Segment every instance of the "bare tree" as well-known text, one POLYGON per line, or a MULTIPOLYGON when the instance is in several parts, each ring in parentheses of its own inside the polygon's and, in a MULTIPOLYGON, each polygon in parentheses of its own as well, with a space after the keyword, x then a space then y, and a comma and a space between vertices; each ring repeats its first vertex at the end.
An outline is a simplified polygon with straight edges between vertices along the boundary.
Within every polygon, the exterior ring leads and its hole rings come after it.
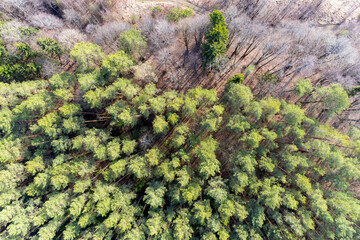
POLYGON ((282 60, 282 55, 286 55, 288 48, 289 50, 290 41, 286 38, 287 37, 282 35, 278 35, 277 31, 272 32, 274 33, 269 33, 269 36, 264 39, 259 50, 260 53, 252 62, 254 61, 254 65, 256 65, 257 69, 255 73, 267 65, 271 63, 273 63, 274 67, 278 66, 282 63, 281 58, 282 60), (278 63, 274 63, 275 60, 278 63), (279 36, 276 38, 274 37, 279 36))
POLYGON ((81 13, 73 9, 65 9, 63 12, 63 16, 65 20, 65 22, 71 26, 78 28, 82 28, 84 24, 84 22, 81 13))
POLYGON ((120 21, 116 22, 110 22, 96 29, 95 38, 94 42, 99 45, 102 46, 106 46, 115 49, 116 47, 115 41, 116 41, 120 34, 130 28, 130 25, 125 22, 120 21))
POLYGON ((267 34, 267 29, 264 25, 251 22, 248 18, 243 16, 238 18, 238 22, 243 27, 238 29, 236 36, 234 36, 233 45, 234 49, 230 57, 237 57, 242 51, 241 59, 245 58, 251 53, 258 48, 267 34))
POLYGON ((146 132, 142 135, 140 136, 139 141, 139 145, 140 149, 144 150, 143 151, 147 149, 152 146, 155 140, 155 138, 153 134, 148 131, 146 132))
POLYGON ((73 9, 80 13, 85 18, 90 22, 96 24, 100 24, 109 19, 106 19, 111 15, 113 3, 115 1, 93 0, 80 0, 76 1, 72 0, 59 0, 57 1, 61 2, 61 6, 66 6, 67 9, 73 9))
POLYGON ((38 28, 43 28, 51 30, 56 29, 63 27, 63 23, 61 19, 58 18, 53 15, 45 13, 39 13, 35 15, 29 17, 29 21, 32 26, 38 28))
POLYGON ((143 36, 148 37, 149 37, 152 32, 154 31, 155 23, 155 19, 153 17, 149 16, 144 16, 146 17, 142 18, 139 24, 139 27, 141 31, 143 36))
POLYGON ((0 1, 0 11, 6 13, 10 16, 21 20, 24 21, 30 16, 34 15, 35 14, 39 11, 46 11, 43 4, 43 0, 4 0, 0 1))
POLYGON ((11 21, 10 21, 1 26, 0 27, 0 39, 2 39, 5 43, 10 44, 24 40, 24 38, 19 30, 19 27, 23 27, 27 26, 25 24, 20 22, 17 20, 13 20, 11 21))
POLYGON ((41 69, 41 76, 42 76, 46 79, 48 79, 52 77, 54 75, 61 72, 62 70, 60 65, 59 62, 54 60, 55 59, 44 58, 42 59, 41 59, 39 64, 42 66, 41 69))
POLYGON ((241 34, 243 34, 244 23, 245 24, 250 23, 251 21, 246 15, 242 14, 242 15, 237 16, 226 21, 227 23, 227 28, 229 32, 228 45, 228 47, 232 46, 232 45, 236 39, 242 37, 241 34))
POLYGON ((180 21, 177 26, 178 30, 181 34, 186 48, 186 55, 189 51, 189 46, 191 39, 191 28, 192 20, 191 18, 187 18, 180 21))
POLYGON ((98 26, 94 24, 87 24, 85 28, 85 32, 88 34, 92 34, 97 30, 98 26))
POLYGON ((192 18, 190 28, 191 26, 190 31, 195 41, 195 46, 198 48, 200 48, 201 44, 202 44, 209 22, 208 16, 204 14, 205 15, 199 15, 192 18))
POLYGON ((72 48, 75 44, 75 43, 82 42, 86 41, 87 37, 78 30, 74 29, 66 29, 62 31, 61 32, 61 33, 56 36, 57 41, 66 49, 68 50, 72 48))
POLYGON ((163 49, 169 46, 173 43, 173 41, 175 38, 175 27, 166 20, 165 19, 161 19, 157 21, 155 25, 154 30, 150 35, 149 40, 150 38, 151 43, 155 49, 163 49))
POLYGON ((161 48, 156 56, 159 62, 159 66, 160 68, 164 66, 164 71, 166 72, 168 68, 168 64, 171 62, 172 58, 172 56, 170 50, 167 48, 161 48))

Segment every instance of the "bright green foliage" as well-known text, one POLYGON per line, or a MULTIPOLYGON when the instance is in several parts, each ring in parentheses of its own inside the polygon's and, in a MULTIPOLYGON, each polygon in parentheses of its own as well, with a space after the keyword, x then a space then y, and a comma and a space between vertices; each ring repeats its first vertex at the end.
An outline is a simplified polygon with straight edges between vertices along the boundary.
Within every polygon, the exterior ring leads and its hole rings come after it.
POLYGON ((200 185, 199 182, 194 180, 194 181, 189 184, 183 189, 182 190, 182 196, 185 202, 186 202, 191 205, 200 195, 202 190, 200 185))
POLYGON ((288 208, 294 210, 296 210, 299 203, 295 198, 295 196, 291 193, 285 193, 285 194, 283 198, 283 204, 288 208))
POLYGON ((302 225, 300 219, 298 219, 293 213, 289 213, 284 216, 284 218, 285 222, 290 225, 290 226, 294 233, 298 236, 303 236, 305 230, 302 225))
POLYGON ((145 192, 144 201, 148 204, 149 204, 151 208, 157 208, 162 206, 164 201, 163 199, 166 189, 163 184, 159 182, 154 182, 156 183, 152 183, 151 186, 147 187, 145 192))
POLYGON ((229 120, 227 126, 229 128, 238 132, 243 132, 246 130, 250 129, 251 126, 249 122, 249 119, 244 116, 240 114, 236 114, 238 115, 232 115, 229 120))
POLYGON ((228 37, 228 31, 226 27, 225 19, 223 15, 218 9, 209 14, 210 21, 210 25, 207 32, 205 36, 205 41, 202 48, 202 53, 204 60, 204 64, 206 65, 213 62, 216 58, 220 57, 225 53, 227 49, 228 37))
POLYGON ((45 169, 44 163, 42 157, 38 156, 33 159, 33 160, 26 162, 26 170, 33 175, 36 173, 45 169))
POLYGON ((77 75, 77 79, 81 89, 81 92, 84 93, 90 90, 93 90, 104 83, 104 81, 99 71, 93 71, 93 72, 85 74, 79 74, 77 75))
POLYGON ((134 57, 141 57, 144 55, 147 45, 147 44, 146 40, 142 37, 141 32, 141 31, 134 28, 132 28, 119 35, 121 36, 119 37, 120 49, 124 51, 125 51, 125 53, 134 57))
POLYGON ((296 184, 302 191, 306 192, 310 192, 312 188, 311 184, 309 180, 306 176, 300 174, 296 174, 296 184))
POLYGON ((127 155, 131 155, 134 151, 137 144, 138 143, 134 140, 123 140, 122 143, 122 152, 123 152, 127 155))
POLYGON ((191 228, 189 219, 190 215, 190 214, 187 209, 181 209, 177 211, 176 217, 173 221, 174 223, 174 227, 173 232, 174 230, 173 236, 176 238, 174 239, 185 240, 189 240, 191 237, 193 233, 193 229, 191 228))
POLYGON ((217 130, 222 121, 222 116, 224 109, 221 105, 215 105, 213 108, 206 111, 205 116, 201 122, 201 127, 205 130, 213 132, 217 130))
POLYGON ((22 35, 27 36, 31 36, 36 35, 36 34, 39 30, 35 28, 29 27, 19 27, 18 30, 20 31, 22 35))
POLYGON ((73 199, 72 199, 69 210, 71 215, 76 217, 80 215, 84 207, 88 196, 86 195, 88 194, 83 194, 79 196, 73 199))
POLYGON ((256 120, 259 120, 261 118, 262 114, 262 108, 259 102, 253 101, 245 108, 245 111, 248 115, 256 120))
POLYGON ((35 58, 37 55, 37 53, 31 49, 30 45, 26 43, 22 43, 18 42, 19 43, 15 43, 14 45, 17 51, 17 57, 22 60, 27 60, 35 58))
POLYGON ((331 216, 328 211, 328 208, 326 200, 323 198, 323 194, 321 190, 320 189, 316 189, 310 193, 310 200, 311 208, 315 214, 316 217, 318 217, 326 222, 333 222, 333 218, 331 216))
MULTIPOLYGON (((353 192, 351 185, 360 179, 359 156, 359 132, 353 130, 349 137, 328 124, 322 124, 306 116, 309 112, 295 105, 273 98, 255 100, 249 88, 239 83, 228 83, 223 94, 197 87, 182 93, 157 89, 154 83, 139 87, 132 79, 118 78, 119 72, 111 76, 100 64, 100 59, 90 57, 82 71, 95 70, 80 74, 64 73, 57 74, 46 80, 0 83, 0 239, 9 239, 194 239, 359 239, 360 203, 353 192)), ((19 61, 31 61, 38 57, 24 44, 19 44, 17 52, 19 61)), ((327 95, 342 95, 342 90, 333 85, 318 91, 318 99, 332 99, 327 95)), ((76 56, 82 57, 79 48, 76 56)))
POLYGON ((259 161, 259 168, 262 170, 269 172, 273 172, 273 171, 275 167, 275 166, 272 161, 272 159, 268 157, 262 156, 260 160, 259 161))
POLYGON ((50 38, 38 38, 36 41, 37 45, 43 50, 50 56, 52 57, 56 57, 60 59, 61 53, 62 55, 62 50, 60 44, 56 41, 50 38))
POLYGON ((153 15, 153 16, 157 13, 162 11, 162 8, 158 6, 154 6, 156 7, 152 7, 150 10, 153 15))
POLYGON ((237 84, 231 83, 227 88, 225 94, 225 96, 233 110, 235 110, 245 106, 249 104, 253 98, 252 92, 251 92, 250 88, 241 84, 237 84))
POLYGON ((110 54, 103 58, 101 64, 104 70, 106 70, 109 74, 113 76, 117 76, 119 74, 124 74, 128 72, 132 66, 136 65, 135 64, 134 60, 133 60, 123 51, 121 50, 116 53, 112 54, 110 54))
POLYGON ((284 190, 280 185, 276 184, 273 183, 273 179, 266 178, 263 183, 261 192, 260 194, 260 198, 262 202, 263 200, 264 205, 268 207, 273 210, 276 208, 279 208, 282 202, 282 200, 281 196, 284 191, 284 190))
POLYGON ((146 158, 150 166, 155 166, 159 164, 161 156, 160 150, 157 148, 153 148, 149 150, 148 150, 146 154, 145 155, 146 158))
POLYGON ((293 126, 295 126, 301 124, 303 120, 306 116, 305 115, 305 111, 299 107, 295 105, 291 104, 283 103, 282 105, 283 111, 282 109, 282 114, 284 117, 284 119, 288 125, 293 126))
POLYGON ((156 114, 160 114, 165 110, 166 104, 166 100, 162 97, 155 97, 157 98, 153 98, 149 100, 151 110, 156 114))
POLYGON ((170 113, 169 115, 168 113, 167 120, 171 125, 175 125, 177 124, 179 120, 179 116, 178 115, 174 113, 170 113))
POLYGON ((278 79, 276 76, 276 75, 273 74, 268 72, 264 72, 266 73, 260 75, 259 78, 260 81, 272 83, 276 83, 278 79))
POLYGON ((87 42, 88 43, 82 42, 78 43, 76 43, 70 52, 70 57, 75 61, 79 63, 79 70, 82 71, 86 71, 92 69, 99 64, 103 56, 100 46, 87 42))
POLYGON ((198 201, 193 204, 193 208, 192 211, 194 215, 194 219, 201 225, 204 226, 207 220, 211 217, 212 213, 212 208, 211 210, 210 202, 207 200, 203 201, 198 201))
POLYGON ((129 170, 130 173, 135 174, 133 175, 137 178, 141 178, 148 177, 149 173, 149 171, 146 167, 146 163, 145 158, 141 157, 135 157, 131 159, 128 166, 129 170))
POLYGON ((60 193, 62 194, 57 194, 49 197, 49 199, 44 203, 43 208, 45 210, 46 214, 49 218, 57 218, 63 216, 65 213, 64 209, 65 210, 69 204, 68 199, 69 197, 67 193, 60 193))
POLYGON ((262 136, 256 131, 254 130, 244 135, 240 138, 240 140, 245 142, 252 148, 258 148, 261 140, 263 140, 263 136, 262 136))
POLYGON ((52 89, 67 88, 68 88, 74 83, 76 79, 75 79, 74 75, 64 72, 65 73, 57 74, 53 75, 49 80, 50 85, 52 89))
POLYGON ((333 115, 335 113, 340 113, 350 105, 347 92, 342 88, 340 84, 331 84, 330 87, 324 87, 317 89, 314 96, 321 99, 321 104, 324 109, 327 110, 329 116, 333 115))
POLYGON ((337 238, 342 239, 353 239, 353 235, 357 232, 356 231, 353 227, 353 223, 347 220, 345 216, 340 216, 335 219, 336 229, 336 234, 337 238))
POLYGON ((236 83, 240 84, 238 83, 242 84, 244 82, 244 78, 243 74, 239 73, 237 74, 236 74, 228 80, 228 83, 236 83))
POLYGON ((0 81, 3 82, 19 81, 32 80, 39 77, 41 67, 35 62, 36 58, 40 55, 37 52, 33 51, 28 43, 15 43, 14 46, 17 50, 13 53, 7 52, 7 48, 0 40, 0 81))
POLYGON ((228 190, 227 192, 226 186, 222 179, 220 177, 216 177, 212 179, 211 179, 209 183, 209 187, 206 190, 207 195, 208 195, 215 200, 219 204, 223 202, 227 199, 228 195, 228 190))
POLYGON ((172 140, 172 143, 175 148, 177 148, 181 146, 185 143, 186 139, 186 135, 187 135, 189 131, 189 127, 186 124, 182 123, 183 124, 179 124, 175 129, 175 133, 176 132, 172 140))
POLYGON ((275 114, 279 112, 281 103, 278 100, 271 97, 267 98, 266 98, 260 101, 260 105, 262 109, 262 118, 268 120, 268 121, 275 116, 275 114))
POLYGON ((177 7, 170 9, 170 13, 165 17, 169 20, 168 21, 176 22, 183 18, 189 17, 193 15, 194 14, 193 10, 189 8, 183 9, 177 7))
MULTIPOLYGON (((234 201, 229 200, 225 200, 220 206, 218 210, 222 219, 222 223, 225 225, 228 225, 229 221, 229 218, 233 216, 236 210, 235 211, 235 206, 233 202, 234 201)), ((225 239, 227 239, 226 237, 225 239)))
POLYGON ((197 157, 198 157, 200 161, 199 168, 199 173, 207 180, 210 176, 214 176, 220 169, 219 164, 220 166, 220 163, 216 158, 215 152, 218 146, 218 144, 214 139, 210 138, 209 138, 199 143, 201 144, 195 148, 195 153, 197 157))
POLYGON ((157 134, 163 133, 167 132, 168 128, 168 122, 166 122, 164 117, 160 116, 156 116, 155 121, 154 119, 153 124, 154 132, 157 134))
POLYGON ((162 234, 167 228, 167 225, 165 221, 164 220, 164 216, 156 212, 150 212, 150 216, 146 222, 146 225, 149 231, 149 235, 152 236, 158 236, 162 234))
POLYGON ((312 92, 313 88, 310 80, 308 79, 300 79, 296 85, 295 84, 294 90, 299 97, 303 97, 306 94, 308 94, 312 92))

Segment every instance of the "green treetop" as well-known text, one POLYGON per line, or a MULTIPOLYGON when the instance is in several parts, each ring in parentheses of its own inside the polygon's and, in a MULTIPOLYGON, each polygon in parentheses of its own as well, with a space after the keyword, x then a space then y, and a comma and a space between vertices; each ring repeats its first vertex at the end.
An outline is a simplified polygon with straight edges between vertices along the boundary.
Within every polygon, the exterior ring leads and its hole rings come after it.
POLYGON ((95 68, 100 62, 103 56, 103 54, 101 51, 101 47, 95 44, 87 42, 88 43, 82 42, 78 43, 76 43, 70 52, 70 57, 74 60, 79 63, 79 67, 80 71, 86 71, 95 68))
POLYGON ((206 65, 213 62, 217 57, 221 57, 225 53, 227 49, 228 39, 228 31, 226 27, 225 19, 223 15, 218 9, 209 14, 210 21, 210 25, 207 32, 205 36, 205 41, 202 48, 203 52, 204 64, 206 65))

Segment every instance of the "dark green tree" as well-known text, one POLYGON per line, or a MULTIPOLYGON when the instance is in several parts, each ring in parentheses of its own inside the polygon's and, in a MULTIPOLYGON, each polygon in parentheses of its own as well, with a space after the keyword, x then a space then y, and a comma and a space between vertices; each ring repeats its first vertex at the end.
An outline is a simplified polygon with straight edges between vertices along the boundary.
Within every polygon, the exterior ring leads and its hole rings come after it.
POLYGON ((209 14, 210 24, 207 32, 205 36, 205 41, 202 48, 203 61, 205 66, 215 61, 215 59, 223 56, 227 49, 228 39, 228 31, 226 25, 225 19, 223 15, 218 9, 209 14))
POLYGON ((62 52, 62 50, 60 44, 56 41, 50 38, 38 38, 36 41, 37 45, 41 47, 41 49, 45 51, 46 53, 52 57, 56 57, 60 59, 62 52))

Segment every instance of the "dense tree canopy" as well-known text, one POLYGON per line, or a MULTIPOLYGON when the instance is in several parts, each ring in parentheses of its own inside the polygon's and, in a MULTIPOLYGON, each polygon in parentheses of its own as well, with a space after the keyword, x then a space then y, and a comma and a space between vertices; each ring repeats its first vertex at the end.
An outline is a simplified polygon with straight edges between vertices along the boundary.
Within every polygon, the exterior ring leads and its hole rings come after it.
POLYGON ((188 4, 193 9, 152 7, 147 16, 126 16, 113 11, 119 5, 112 1, 79 1, 57 0, 18 1, 4 0, 0 2, 0 239, 31 239, 35 240, 58 239, 125 239, 134 240, 157 239, 221 239, 325 239, 360 239, 360 204, 358 186, 360 178, 360 130, 353 126, 346 135, 346 127, 336 128, 339 121, 359 123, 358 119, 343 118, 357 110, 359 73, 357 51, 352 45, 354 31, 341 31, 342 24, 332 33, 302 21, 317 11, 312 6, 301 9, 293 8, 293 0, 284 9, 267 8, 269 1, 207 1, 208 6, 188 4), (211 8, 211 4, 219 4, 209 16, 200 12, 211 8), (215 75, 200 65, 219 71, 215 75), (296 15, 301 21, 286 21, 296 15), (225 57, 227 49, 234 52, 225 57))
MULTIPOLYGON (((347 239, 359 237, 360 203, 348 189, 349 181, 360 179, 359 151, 352 139, 307 117, 304 110, 298 106, 270 97, 255 101, 251 90, 236 80, 228 83, 223 96, 219 99, 215 90, 207 90, 197 87, 183 94, 172 91, 159 91, 151 82, 142 88, 129 79, 117 77, 136 63, 122 51, 106 56, 94 45, 85 43, 75 46, 71 53, 86 73, 74 75, 66 72, 55 75, 48 80, 7 83, 1 83, 0 166, 0 217, 1 237, 8 239, 109 239, 116 237, 123 239, 144 239, 156 237, 162 239, 294 239, 301 238, 326 239, 330 236, 347 239), (79 104, 71 99, 78 83, 84 94, 84 104, 79 104), (82 54, 82 47, 91 53, 91 57, 82 54), (106 70, 112 74, 98 74, 106 70), (85 112, 93 112, 92 119, 85 112), (334 143, 334 139, 348 139, 334 143), (92 86, 85 86, 89 80, 92 86)), ((328 109, 336 112, 346 107, 345 100, 329 105, 328 101, 346 97, 338 85, 318 89, 314 96, 328 109)), ((299 93, 305 92, 299 84, 299 93)))

